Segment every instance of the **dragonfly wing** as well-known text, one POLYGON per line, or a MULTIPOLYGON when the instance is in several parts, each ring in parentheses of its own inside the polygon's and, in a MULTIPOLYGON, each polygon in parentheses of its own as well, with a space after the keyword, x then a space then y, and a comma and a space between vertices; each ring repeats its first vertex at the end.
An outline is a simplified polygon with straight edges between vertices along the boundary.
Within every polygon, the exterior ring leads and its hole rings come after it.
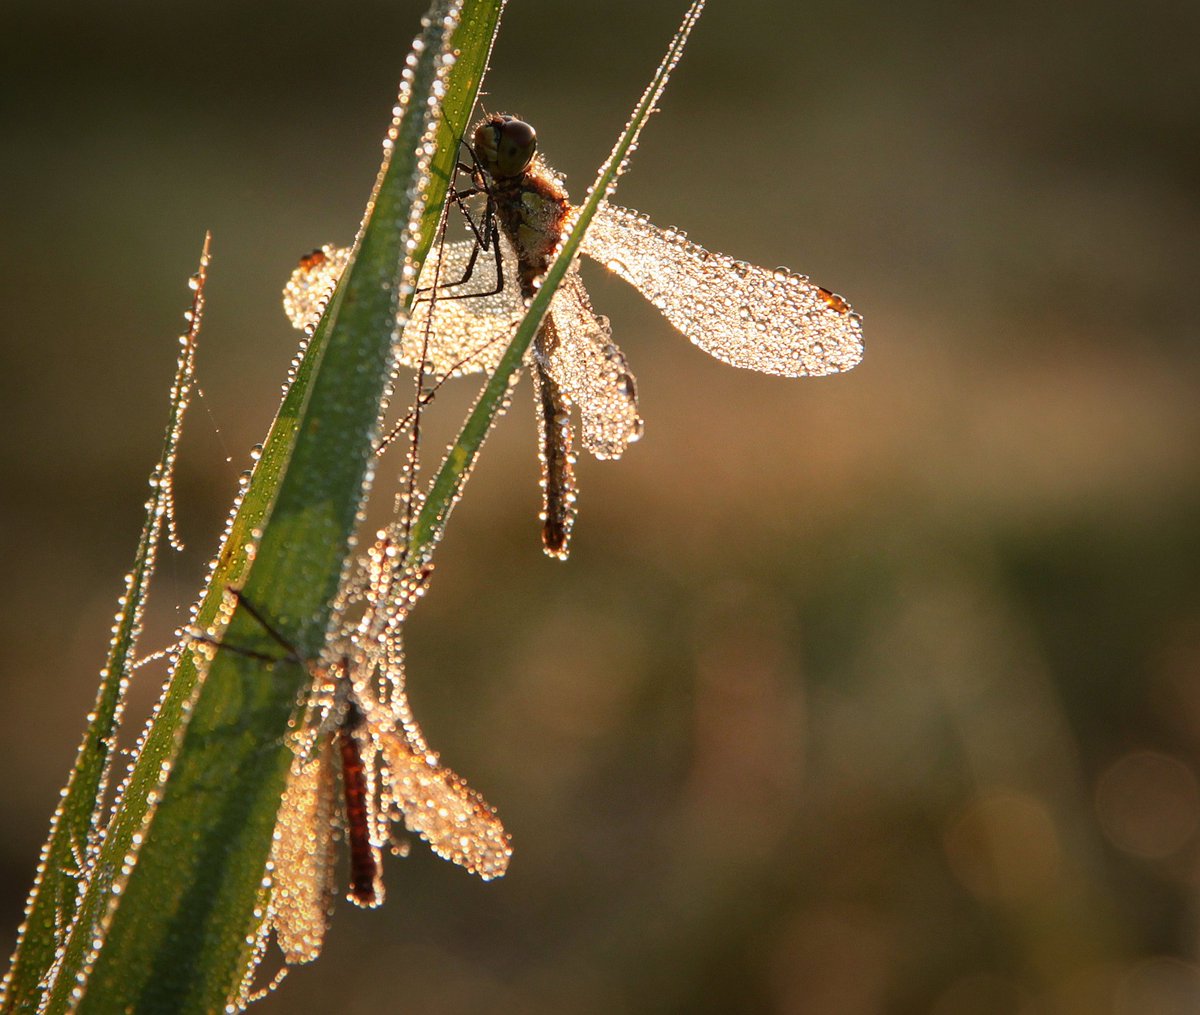
POLYGON ((436 755, 414 751, 398 732, 381 735, 380 740, 388 770, 388 792, 404 816, 407 828, 425 840, 438 855, 463 867, 486 881, 505 874, 512 851, 510 839, 493 808, 458 776, 438 763, 436 755))
MULTIPOLYGON (((404 579, 398 593, 400 614, 394 614, 380 643, 386 648, 366 667, 356 667, 354 682, 355 703, 363 714, 373 741, 382 752, 381 797, 389 818, 398 819, 401 813, 408 830, 425 840, 434 852, 488 881, 504 875, 512 851, 510 839, 494 809, 456 774, 440 765, 436 754, 429 750, 404 693, 403 650, 400 639, 402 618, 428 582, 427 572, 404 579), (383 662, 387 669, 375 670, 383 662)), ((368 613, 391 608, 392 603, 381 604, 368 598, 368 613)))
MULTIPOLYGON (((427 292, 423 292, 414 306, 401 338, 400 361, 414 368, 424 360, 427 371, 437 377, 493 371, 499 362, 524 312, 524 306, 516 287, 506 282, 516 278, 517 263, 507 245, 501 244, 506 285, 499 293, 490 293, 496 286, 495 260, 487 250, 479 252, 469 280, 462 285, 437 289, 437 300, 429 301, 427 292)), ((423 290, 456 282, 463 277, 475 246, 474 240, 442 244, 440 255, 432 253, 423 268, 418 288, 423 290)))
POLYGON ((338 248, 331 245, 327 245, 302 257, 297 268, 293 271, 283 289, 283 310, 294 328, 311 332, 318 322, 349 259, 350 248, 338 248))
MULTIPOLYGON (((426 292, 415 302, 401 338, 400 362, 413 368, 424 361, 427 372, 438 377, 493 370, 507 346, 507 342, 524 309, 517 291, 510 286, 495 294, 473 296, 495 288, 495 261, 484 251, 477 258, 471 277, 464 285, 438 289, 439 298, 431 303, 426 292), (468 298, 446 298, 462 294, 468 298)), ((302 259, 284 287, 283 308, 295 328, 310 331, 315 328, 349 259, 349 249, 326 246, 302 259)), ((474 240, 442 244, 439 254, 432 255, 423 268, 418 288, 425 289, 457 282, 464 274, 475 246, 474 240)), ((504 251, 506 279, 516 277, 516 263, 510 251, 504 251)))
POLYGON ((861 360, 863 352, 861 319, 841 297, 809 281, 805 276, 751 266, 722 254, 708 252, 677 231, 661 229, 636 212, 605 203, 600 206, 584 239, 583 251, 641 291, 679 331, 712 356, 734 366, 782 376, 817 376, 849 370, 861 360))
POLYGON ((314 960, 320 953, 336 889, 336 842, 333 832, 336 811, 335 780, 332 752, 327 742, 309 759, 297 757, 294 761, 278 816, 271 856, 273 870, 270 918, 277 942, 287 964, 294 965, 314 960))
POLYGON ((643 422, 638 411, 636 384, 623 354, 613 341, 608 319, 594 312, 578 270, 573 268, 566 276, 551 306, 553 330, 542 335, 554 335, 556 340, 538 341, 537 355, 546 372, 579 407, 582 424, 582 443, 585 448, 601 459, 618 458, 630 444, 642 436, 643 422))

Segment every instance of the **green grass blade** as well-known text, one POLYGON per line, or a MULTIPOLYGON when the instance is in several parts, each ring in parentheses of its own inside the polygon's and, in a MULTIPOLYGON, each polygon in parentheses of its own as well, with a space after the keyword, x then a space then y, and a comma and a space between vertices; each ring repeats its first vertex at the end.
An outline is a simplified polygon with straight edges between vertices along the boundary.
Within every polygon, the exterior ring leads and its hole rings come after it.
MULTIPOLYGON (((296 665, 267 668, 232 652, 221 652, 202 678, 188 652, 173 675, 105 836, 46 1007, 50 1010, 207 1012, 221 1010, 239 986, 261 915, 255 912, 278 805, 292 754, 283 739, 307 674, 296 665)), ((399 282, 407 258, 419 264, 433 241, 438 212, 457 157, 457 145, 485 67, 499 12, 499 0, 466 0, 453 41, 458 60, 446 71, 445 38, 459 4, 435 2, 404 75, 410 98, 392 130, 392 145, 371 200, 354 256, 294 378, 230 528, 195 623, 204 628, 217 618, 225 586, 245 584, 247 594, 307 656, 319 651, 369 477, 379 408, 390 378, 397 309, 412 293, 399 282), (447 122, 431 128, 430 97, 445 84, 447 122)), ((273 648, 255 623, 238 610, 225 635, 233 645, 273 648)))
POLYGON ((124 703, 124 692, 136 658, 136 649, 163 526, 172 519, 172 473, 193 378, 196 348, 203 312, 204 290, 209 260, 209 240, 206 236, 194 287, 189 328, 183 338, 170 398, 169 418, 160 457, 151 477, 151 493, 132 569, 128 573, 92 715, 40 858, 37 877, 27 902, 25 919, 5 984, 1 1011, 35 1010, 42 984, 54 964, 60 938, 75 917, 80 882, 90 851, 97 845, 101 802, 111 771, 116 733, 124 703))
POLYGON ((445 524, 462 491, 490 429, 504 407, 517 380, 524 355, 537 332, 559 285, 579 250, 587 228, 601 202, 612 193, 643 128, 662 95, 670 74, 682 55, 687 39, 703 11, 704 0, 697 0, 690 6, 664 57, 582 205, 577 210, 573 223, 510 343, 433 480, 428 495, 410 534, 408 560, 426 563, 444 532, 445 524))

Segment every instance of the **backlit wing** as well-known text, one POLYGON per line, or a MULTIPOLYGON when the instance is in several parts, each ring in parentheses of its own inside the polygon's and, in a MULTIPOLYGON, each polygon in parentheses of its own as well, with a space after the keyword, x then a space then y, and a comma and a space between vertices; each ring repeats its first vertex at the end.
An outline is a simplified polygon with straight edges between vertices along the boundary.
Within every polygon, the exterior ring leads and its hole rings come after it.
POLYGON ((861 319, 842 298, 797 274, 755 267, 696 245, 678 231, 661 229, 636 212, 605 203, 600 206, 583 241, 583 252, 634 286, 661 311, 668 321, 704 351, 728 364, 765 373, 795 377, 824 375, 848 370, 861 361, 863 350, 861 319))
POLYGON ((619 458, 629 444, 641 437, 643 423, 638 411, 636 385, 623 354, 614 343, 607 318, 594 313, 577 268, 572 267, 564 279, 551 305, 554 343, 543 342, 539 349, 545 370, 580 409, 583 446, 601 459, 619 458))
MULTIPOLYGON (((451 295, 487 293, 496 287, 495 258, 489 250, 480 250, 470 279, 462 285, 438 290, 438 298, 431 304, 426 291, 419 296, 401 339, 400 360, 407 366, 416 367, 424 357, 427 372, 437 377, 494 371, 524 313, 524 305, 513 282, 517 273, 516 262, 506 244, 501 244, 505 287, 499 293, 450 299, 451 295)), ((462 279, 475 242, 466 240, 443 244, 439 266, 437 250, 433 251, 422 269, 419 289, 431 289, 436 274, 439 286, 462 279)))
MULTIPOLYGON (((438 289, 439 297, 432 305, 426 292, 419 295, 402 335, 400 355, 402 364, 415 367, 424 359, 428 373, 438 377, 494 370, 524 310, 518 291, 508 284, 500 293, 457 299, 445 298, 450 295, 486 293, 495 287, 495 263, 489 251, 479 253, 472 276, 464 285, 438 289), (430 322, 430 306, 435 307, 430 322)), ((309 331, 315 326, 349 258, 349 249, 327 246, 304 257, 285 285, 283 297, 284 310, 295 328, 309 331)), ((443 244, 439 263, 435 252, 424 266, 418 288, 432 288, 436 276, 439 287, 462 278, 475 244, 471 240, 443 244)), ((516 261, 503 245, 505 281, 516 278, 516 261)))
POLYGON ((331 749, 327 740, 310 759, 295 758, 278 815, 271 855, 273 871, 269 919, 286 962, 290 965, 311 961, 319 955, 335 895, 336 875, 336 842, 333 832, 336 811, 335 774, 331 749))
POLYGON ((425 840, 438 855, 459 865, 485 881, 504 875, 512 852, 510 839, 494 809, 458 776, 438 763, 436 755, 414 751, 399 732, 380 734, 380 741, 387 767, 385 783, 387 793, 403 815, 407 828, 425 840))

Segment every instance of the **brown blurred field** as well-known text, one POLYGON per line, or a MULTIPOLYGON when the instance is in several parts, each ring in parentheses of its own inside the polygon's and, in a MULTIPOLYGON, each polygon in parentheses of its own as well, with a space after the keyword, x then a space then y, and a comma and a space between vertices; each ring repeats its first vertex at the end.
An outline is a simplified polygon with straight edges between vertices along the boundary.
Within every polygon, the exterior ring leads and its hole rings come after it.
MULTIPOLYGON (((868 358, 849 376, 801 383, 735 372, 693 350, 621 283, 595 276, 594 293, 637 373, 648 433, 621 463, 581 462, 581 517, 566 567, 539 554, 533 424, 525 391, 491 440, 441 553, 433 590, 410 624, 410 694, 430 741, 499 808, 517 844, 509 877, 484 886, 422 849, 388 868, 389 902, 380 912, 338 910, 324 958, 294 975, 262 1012, 706 1012, 1175 1015, 1200 1010, 1200 454, 1199 8, 1194 5, 830 5, 714 0, 617 198, 738 258, 806 271, 864 314, 868 358)), ((16 0, 0 36, 3 129, 3 550, 0 904, 11 943, 48 820, 83 727, 161 434, 186 288, 206 228, 215 249, 199 372, 206 397, 190 414, 178 487, 186 555, 163 554, 146 649, 164 644, 194 595, 250 448, 265 435, 295 341, 279 309, 278 287, 301 252, 351 238, 372 180, 395 85, 422 3, 41 6, 16 0)), ((668 40, 684 2, 577 4, 510 0, 486 102, 534 122, 547 156, 581 197, 668 40)), ((135 687, 134 728, 157 693, 157 673, 135 687)), ((447 430, 471 390, 461 382, 442 401, 447 430)))

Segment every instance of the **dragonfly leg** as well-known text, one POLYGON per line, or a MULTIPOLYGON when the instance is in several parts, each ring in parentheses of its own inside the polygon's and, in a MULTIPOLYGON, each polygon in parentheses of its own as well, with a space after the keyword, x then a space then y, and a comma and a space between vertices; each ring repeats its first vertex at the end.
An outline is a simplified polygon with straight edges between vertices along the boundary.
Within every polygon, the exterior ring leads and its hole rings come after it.
MULTIPOLYGON (((474 184, 468 189, 452 189, 449 198, 458 209, 475 239, 475 243, 461 277, 456 280, 417 290, 418 297, 434 290, 438 291, 437 300, 463 299, 495 295, 503 291, 504 286, 503 263, 499 242, 499 227, 495 217, 495 205, 486 181, 479 169, 470 167, 460 162, 455 171, 469 173, 474 184), (493 289, 477 292, 445 295, 440 291, 455 288, 463 285, 472 279, 480 251, 490 247, 494 257, 496 283, 493 289), (466 204, 466 199, 481 194, 487 195, 487 203, 482 222, 477 224, 466 204)), ((439 241, 439 245, 445 242, 445 231, 447 222, 443 220, 439 241)))
MULTIPOLYGON (((499 229, 496 223, 490 202, 482 228, 476 226, 464 210, 476 238, 476 242, 470 255, 462 277, 456 281, 440 284, 434 287, 438 292, 437 300, 467 299, 495 295, 503 291, 504 283, 503 260, 500 245, 499 229), (490 247, 494 260, 496 282, 494 288, 474 292, 445 295, 441 294, 441 290, 453 288, 463 285, 472 279, 480 251, 490 247)), ((431 288, 418 290, 418 293, 429 293, 431 288)))
POLYGON ((269 663, 278 663, 286 660, 302 665, 307 665, 296 648, 253 604, 240 589, 229 586, 227 589, 273 641, 283 649, 285 654, 281 657, 219 640, 199 631, 193 631, 188 635, 194 641, 229 650, 241 656, 269 663))
POLYGON ((269 664, 276 664, 286 659, 290 661, 292 657, 288 656, 281 657, 224 642, 201 631, 189 628, 186 633, 184 644, 191 642, 210 645, 215 648, 227 650, 241 656, 269 664))
POLYGON ((282 634, 249 599, 242 591, 231 587, 229 591, 234 595, 238 602, 258 623, 269 636, 288 653, 288 658, 303 665, 304 661, 293 643, 282 634))

